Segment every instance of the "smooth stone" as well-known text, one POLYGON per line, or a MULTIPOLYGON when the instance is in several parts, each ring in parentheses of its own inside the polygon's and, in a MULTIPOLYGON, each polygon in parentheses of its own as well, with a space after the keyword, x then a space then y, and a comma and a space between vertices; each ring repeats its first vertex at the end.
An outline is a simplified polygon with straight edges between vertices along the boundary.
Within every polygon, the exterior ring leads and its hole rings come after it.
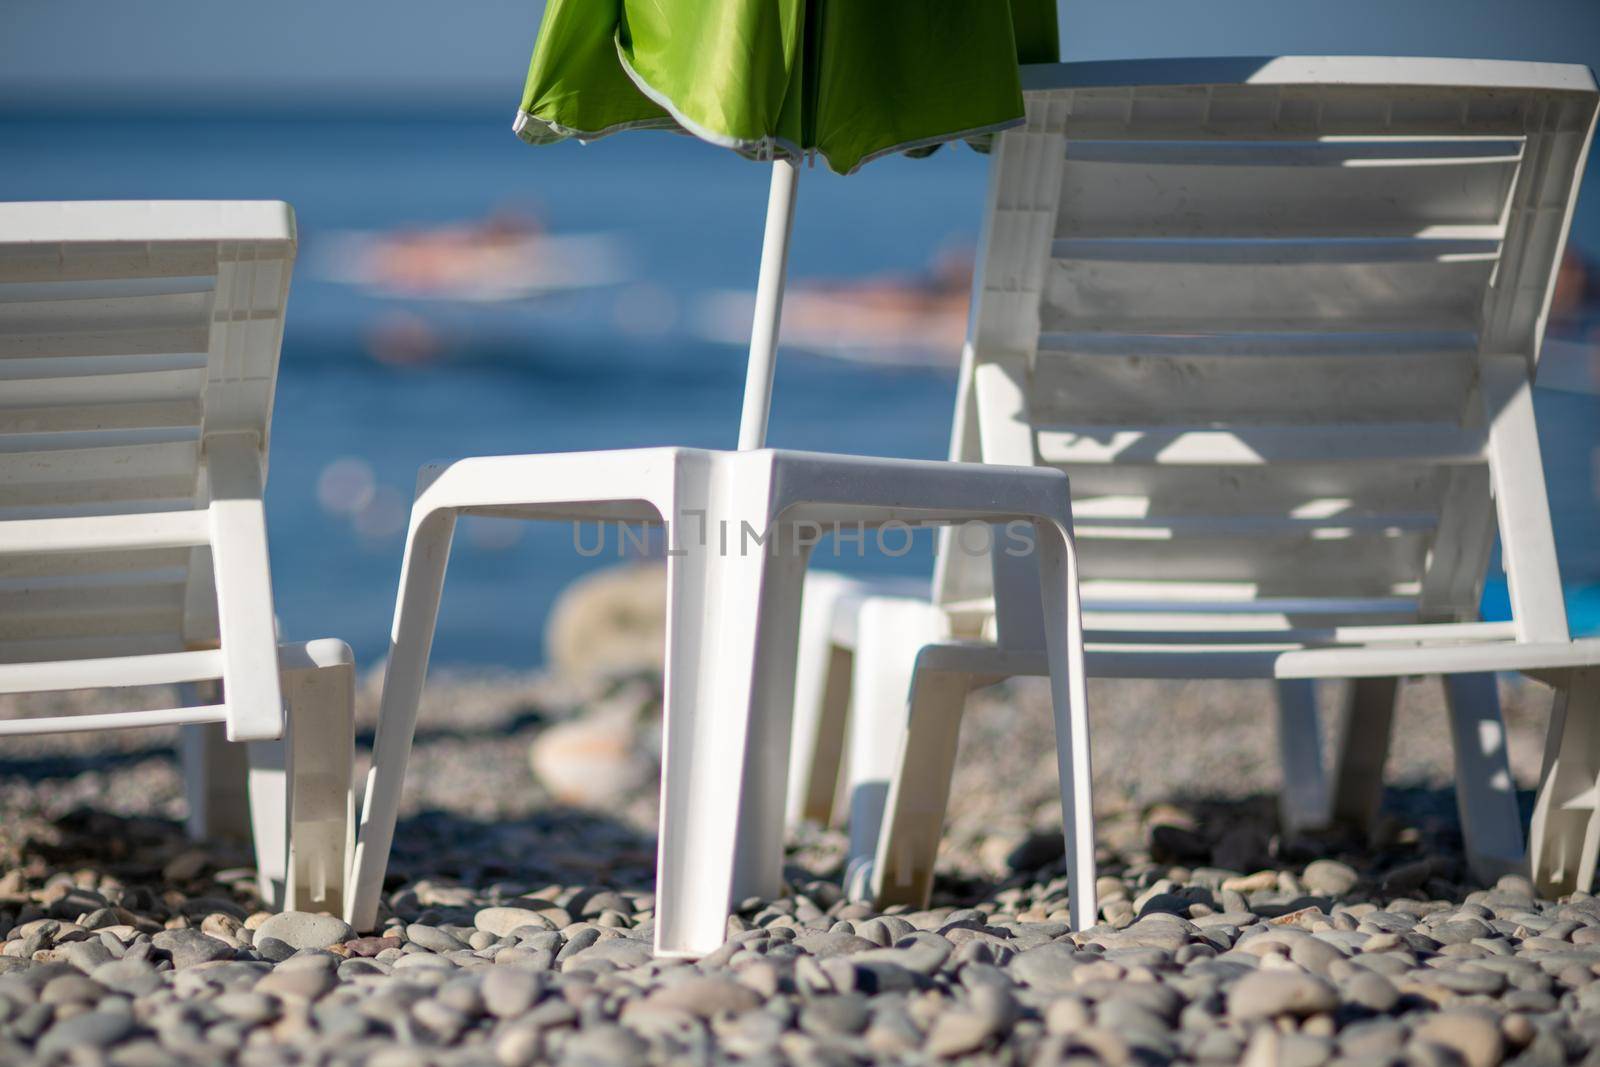
POLYGON ((958 1009, 941 1013, 935 1020, 927 1035, 924 1047, 928 1054, 941 1058, 952 1058, 976 1051, 989 1041, 996 1031, 997 1021, 986 1013, 970 1010, 958 1009))
POLYGON ((1336 962, 1345 959, 1344 954, 1331 944, 1314 937, 1306 937, 1295 942, 1290 949, 1289 958, 1295 963, 1316 975, 1326 977, 1331 966, 1336 962))
POLYGON ((1461 944, 1491 935, 1493 929, 1480 920, 1468 918, 1430 926, 1427 934, 1442 945, 1461 944))
POLYGON ((92 1004, 99 1000, 107 991, 106 987, 82 974, 75 973, 52 978, 40 991, 39 1002, 53 1005, 76 1004, 92 1004))
POLYGON ((759 995, 746 986, 730 980, 710 976, 687 979, 653 991, 642 1002, 653 1010, 665 1009, 679 1011, 701 1018, 711 1018, 721 1015, 735 1015, 758 1008, 761 1002, 759 995))
POLYGON ((1385 1014, 1393 1010, 1399 1000, 1399 991, 1389 979, 1375 972, 1363 971, 1353 975, 1339 987, 1343 997, 1349 1002, 1373 1012, 1385 1014))
POLYGON ((1339 861, 1329 860, 1317 860, 1308 864, 1299 879, 1307 890, 1316 895, 1341 896, 1351 891, 1359 881, 1359 875, 1352 867, 1339 861))
POLYGON ((801 1010, 798 1021, 800 1028, 811 1033, 842 1034, 857 1034, 865 1030, 871 1018, 868 998, 858 994, 815 997, 801 1010))
POLYGON ((1371 1062, 1380 1062, 1398 1053, 1403 1046, 1406 1038, 1405 1028, 1400 1022, 1386 1019, 1371 1019, 1348 1024, 1338 1035, 1337 1046, 1340 1053, 1351 1058, 1371 1062))
MULTIPOLYGON (((880 958, 861 963, 857 962, 859 957, 833 959, 823 962, 824 969, 834 978, 835 987, 842 993, 857 989, 870 994, 910 991, 931 986, 931 979, 920 970, 913 970, 890 958, 880 958)), ((891 953, 897 950, 874 950, 883 953, 891 953)))
POLYGON ((1431 982, 1453 992, 1464 995, 1496 995, 1506 987, 1506 980, 1504 975, 1476 967, 1459 967, 1447 970, 1442 968, 1434 969, 1431 973, 1431 982))
POLYGON ((1286 1033, 1281 1035, 1278 1045, 1276 1067, 1319 1067, 1329 1061, 1333 1051, 1333 1042, 1327 1038, 1301 1033, 1286 1033))
MULTIPOLYGON (((629 698, 625 692, 589 706, 583 715, 555 723, 538 732, 529 747, 529 759, 533 774, 555 799, 565 804, 602 811, 618 809, 630 795, 659 774, 658 760, 641 745, 641 716, 652 709, 645 698, 629 698)), ((612 574, 603 571, 565 589, 546 627, 553 636, 562 629, 569 610, 566 606, 587 581, 609 581, 612 574)), ((562 638, 551 636, 553 644, 562 644, 562 638)), ((653 639, 660 642, 659 629, 653 639)))
POLYGON ((399 949, 403 943, 399 938, 386 936, 380 937, 379 936, 354 938, 343 943, 344 947, 349 953, 351 957, 362 958, 372 958, 387 949, 399 949))
POLYGON ((1052 1000, 1044 1014, 1047 1032, 1054 1034, 1069 1034, 1088 1026, 1090 1022, 1090 1012, 1083 999, 1073 996, 1062 996, 1052 1000))
POLYGON ((761 1058, 774 1050, 784 1035, 786 1021, 768 1012, 748 1012, 718 1029, 718 1035, 725 1050, 745 1061, 756 1059, 759 1063, 761 1058))
POLYGON ((565 942, 562 934, 558 931, 541 930, 534 933, 525 933, 519 930, 516 935, 519 946, 532 951, 549 951, 553 955, 561 950, 564 946, 565 942))
POLYGON ((162 986, 163 981, 153 965, 143 959, 126 958, 97 966, 90 975, 93 979, 114 992, 136 997, 151 993, 162 986))
POLYGON ((537 912, 522 908, 507 906, 496 906, 479 910, 474 917, 474 925, 476 929, 499 937, 507 936, 515 930, 525 927, 531 927, 537 929, 554 929, 553 923, 537 912))
POLYGON ((1103 1004, 1124 1004, 1133 1005, 1169 1024, 1177 1019, 1184 1005, 1184 997, 1179 991, 1168 985, 1151 982, 1130 982, 1113 984, 1105 998, 1099 998, 1103 1004))
POLYGON ((300 912, 284 912, 267 918, 256 930, 253 945, 260 950, 263 939, 274 939, 289 945, 293 950, 325 948, 348 941, 355 933, 348 923, 332 916, 300 912))
POLYGON ((1244 1048, 1237 1037, 1223 1030, 1212 1030, 1203 1034, 1194 1046, 1193 1053, 1196 1062, 1238 1063, 1244 1048))
POLYGON ((1055 862, 1065 855, 1065 842, 1061 832, 1053 830, 1030 832, 1008 854, 1005 861, 1008 868, 1014 873, 1032 872, 1055 862))
POLYGON ((255 992, 235 992, 221 995, 212 1002, 212 1006, 230 1018, 243 1022, 255 1024, 268 1022, 277 1017, 279 1013, 277 1005, 271 997, 255 992))
POLYGON ((510 1018, 518 1016, 527 1011, 541 996, 545 987, 545 979, 538 973, 511 967, 497 967, 489 972, 484 978, 481 991, 485 1007, 489 1014, 499 1018, 510 1018))
POLYGON ((274 963, 286 960, 294 955, 297 950, 293 945, 274 937, 261 937, 258 932, 252 942, 252 946, 258 955, 266 961, 274 963))
POLYGON ((470 948, 466 942, 436 927, 418 923, 412 923, 406 927, 406 936, 408 941, 430 951, 441 954, 462 949, 470 948))
POLYGON ((359 976, 376 974, 381 975, 390 973, 390 967, 381 961, 366 958, 352 957, 340 964, 337 972, 341 981, 349 981, 359 976))
POLYGON ((560 967, 563 972, 580 970, 600 962, 608 963, 619 969, 629 969, 649 963, 653 958, 652 946, 647 942, 625 937, 616 937, 600 941, 566 958, 560 967))
POLYGON ((615 1064, 641 1063, 650 1046, 646 1040, 622 1026, 612 1024, 588 1027, 568 1038, 562 1045, 562 1063, 615 1064))
POLYGON ((586 927, 571 931, 567 934, 565 943, 556 955, 556 961, 562 962, 574 955, 590 947, 599 941, 600 935, 598 928, 592 927, 586 927))
POLYGON ((917 932, 900 940, 894 948, 872 949, 858 953, 851 957, 853 963, 862 967, 874 968, 881 963, 923 975, 933 975, 949 958, 953 950, 950 941, 933 933, 917 932))
POLYGON ((113 960, 112 952, 101 940, 96 939, 67 944, 60 951, 61 956, 74 966, 87 973, 92 972, 97 967, 113 960))
POLYGON ((312 1001, 321 997, 334 988, 338 980, 333 968, 308 967, 290 968, 281 965, 263 977, 255 984, 254 992, 275 995, 286 1000, 299 1000, 312 1001))
POLYGON ((613 911, 627 915, 632 914, 634 907, 631 901, 621 894, 611 890, 602 890, 590 894, 583 898, 579 913, 584 918, 594 918, 607 911, 613 911))
POLYGON ((804 950, 810 955, 819 959, 824 959, 872 950, 879 947, 876 943, 851 933, 836 933, 829 931, 808 931, 798 935, 794 940, 794 944, 804 950))
POLYGON ((129 1013, 108 1011, 90 1011, 73 1016, 50 1027, 38 1042, 37 1051, 40 1058, 47 1060, 57 1055, 68 1054, 81 1047, 104 1049, 118 1042, 135 1030, 135 1021, 129 1013))
POLYGON ((151 942, 155 948, 169 954, 176 969, 183 969, 199 964, 222 959, 233 959, 234 949, 226 943, 192 928, 187 929, 165 930, 154 935, 151 942))
POLYGON ((396 969, 432 970, 443 973, 453 971, 462 965, 464 957, 472 958, 468 950, 444 954, 431 953, 424 951, 404 955, 395 962, 396 969))
POLYGON ((202 921, 200 927, 201 932, 221 938, 228 938, 237 941, 243 924, 240 917, 224 912, 213 912, 206 915, 202 921))
POLYGON ((1174 917, 1157 913, 1142 917, 1139 921, 1121 930, 1097 935, 1093 938, 1108 950, 1142 948, 1152 948, 1174 953, 1189 942, 1188 929, 1198 932, 1198 928, 1182 920, 1174 921, 1174 917))
POLYGON ((538 1060, 544 1040, 544 1031, 537 1025, 520 1020, 499 1031, 493 1039, 493 1051, 496 1061, 503 1067, 530 1067, 538 1060))
POLYGON ((452 1043, 469 1024, 470 1020, 465 1014, 437 1000, 424 1000, 412 1006, 411 1019, 424 1030, 446 1045, 452 1043))
POLYGON ((1018 954, 1010 962, 1007 968, 1016 980, 1044 994, 1070 993, 1076 987, 1073 978, 1075 969, 1089 963, 1079 951, 1069 945, 1053 943, 1018 954))
POLYGON ((1339 996, 1333 986, 1317 977, 1292 971, 1256 971, 1239 980, 1228 993, 1228 1012, 1236 1018, 1258 1018, 1286 1015, 1303 1016, 1336 1010, 1339 996))
POLYGON ((1504 1043, 1499 1026, 1484 1015, 1469 1011, 1446 1011, 1427 1017, 1414 1027, 1414 1035, 1420 1039, 1455 1051, 1469 1067, 1497 1067, 1504 1055, 1504 1043))

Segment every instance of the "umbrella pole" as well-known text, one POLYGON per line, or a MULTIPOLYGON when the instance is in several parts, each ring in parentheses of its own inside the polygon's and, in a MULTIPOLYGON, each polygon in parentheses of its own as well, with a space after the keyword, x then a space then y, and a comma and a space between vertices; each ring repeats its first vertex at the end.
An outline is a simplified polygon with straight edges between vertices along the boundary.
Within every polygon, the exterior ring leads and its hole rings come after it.
POLYGON ((780 159, 773 163, 765 230, 748 361, 738 446, 740 450, 758 449, 765 446, 787 265, 788 247, 793 222, 798 169, 794 160, 780 159))

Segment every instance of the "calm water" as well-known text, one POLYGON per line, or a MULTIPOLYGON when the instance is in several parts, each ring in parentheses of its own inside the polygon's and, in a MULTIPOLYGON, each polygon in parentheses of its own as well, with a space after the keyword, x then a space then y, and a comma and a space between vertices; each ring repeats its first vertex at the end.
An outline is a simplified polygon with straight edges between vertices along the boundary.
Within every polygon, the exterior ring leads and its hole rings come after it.
MULTIPOLYGON (((278 197, 295 205, 303 237, 280 373, 268 496, 277 604, 287 636, 344 636, 367 664, 384 653, 406 513, 418 464, 453 456, 671 444, 731 447, 736 435, 744 353, 699 340, 690 326, 697 299, 713 290, 752 287, 765 202, 765 169, 684 138, 652 134, 537 150, 519 144, 505 122, 84 121, 0 121, 0 199, 278 197), (625 238, 627 279, 615 287, 517 304, 476 307, 412 304, 369 297, 315 275, 336 232, 476 218, 498 208, 536 213, 556 231, 617 233, 625 238), (373 332, 422 327, 438 353, 424 365, 396 368, 370 355, 373 332)), ((797 278, 919 271, 943 248, 975 242, 982 202, 984 159, 962 148, 924 161, 886 160, 845 181, 818 169, 803 176, 791 274, 797 278)), ((435 651, 436 662, 536 663, 543 619, 561 585, 603 561, 579 557, 567 527, 474 520, 458 535, 435 651)), ((955 384, 948 371, 869 368, 787 353, 780 363, 770 441, 778 446, 911 457, 943 456, 955 384)), ((1576 622, 1599 630, 1600 522, 1595 496, 1600 399, 1545 391, 1539 399, 1545 451, 1576 622)), ((926 543, 905 559, 842 560, 844 568, 927 572, 932 554, 926 543)), ((1579 223, 1587 247, 1600 247, 1600 191, 1592 180, 1579 223)), ((1504 590, 1491 589, 1486 606, 1496 611, 1504 590)))

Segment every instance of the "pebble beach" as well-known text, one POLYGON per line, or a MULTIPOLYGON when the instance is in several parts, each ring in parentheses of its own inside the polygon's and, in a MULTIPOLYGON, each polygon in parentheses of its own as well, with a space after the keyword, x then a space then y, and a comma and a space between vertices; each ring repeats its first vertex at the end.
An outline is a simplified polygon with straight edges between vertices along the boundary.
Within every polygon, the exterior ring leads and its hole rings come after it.
MULTIPOLYGON (((1476 885, 1461 859, 1445 719, 1436 687, 1408 683, 1391 754, 1386 816, 1371 839, 1338 832, 1291 838, 1277 830, 1275 737, 1266 686, 1093 682, 1100 911, 1092 929, 1069 929, 1048 711, 1038 688, 1022 684, 977 694, 966 721, 938 883, 930 909, 879 912, 841 897, 842 832, 807 826, 793 837, 785 898, 741 901, 723 948, 698 962, 651 959, 656 685, 649 675, 580 684, 544 674, 440 675, 426 697, 379 929, 360 933, 330 916, 262 911, 246 847, 187 840, 173 730, 10 740, 0 764, 0 1064, 164 1064, 585 1065, 643 1063, 844 1065, 872 1063, 1071 1064, 1561 1064, 1600 1061, 1600 898, 1540 900, 1520 876, 1476 885), (559 774, 579 756, 599 761, 578 783, 559 774)), ((1505 689, 1515 774, 1526 785, 1536 771, 1549 694, 1531 686, 1505 689)), ((360 696, 361 758, 366 759, 376 692, 370 678, 360 696)))

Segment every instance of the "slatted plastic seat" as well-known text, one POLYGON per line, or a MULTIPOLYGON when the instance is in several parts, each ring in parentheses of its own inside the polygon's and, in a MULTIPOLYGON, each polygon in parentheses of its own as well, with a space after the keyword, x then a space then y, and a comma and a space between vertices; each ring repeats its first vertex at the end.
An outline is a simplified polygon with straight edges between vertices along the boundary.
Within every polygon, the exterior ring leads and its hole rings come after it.
MULTIPOLYGON (((293 213, 283 202, 155 202, 0 203, 0 693, 179 685, 201 702, 167 709, 0 720, 0 736, 168 725, 224 724, 228 741, 249 743, 249 794, 263 890, 269 901, 310 910, 340 911, 351 836, 352 658, 342 641, 279 646, 271 597, 262 496, 271 410, 295 240, 293 213)), ((192 768, 189 799, 202 826, 207 800, 244 791, 242 760, 192 768)))
MULTIPOLYGON (((1399 676, 1445 674, 1469 860, 1482 878, 1526 865, 1492 671, 1521 671, 1551 683, 1557 695, 1531 839, 1531 873, 1547 893, 1590 887, 1600 840, 1594 790, 1600 767, 1600 641, 1569 639, 1530 393, 1554 279, 1596 118, 1596 82, 1585 67, 1459 60, 1286 57, 1051 65, 1026 70, 1027 125, 997 139, 951 452, 954 459, 1054 466, 1070 474, 1082 571, 1091 676, 1279 679, 1285 821, 1292 826, 1374 816, 1399 676), (1325 783, 1311 679, 1355 679, 1333 789, 1325 783), (1513 622, 1480 622, 1477 607, 1497 530, 1511 592, 1513 622)), ((931 602, 852 600, 835 585, 821 592, 862 613, 854 628, 812 612, 800 659, 819 674, 801 680, 790 818, 827 816, 849 692, 852 862, 859 889, 886 903, 927 898, 962 702, 971 686, 1040 669, 1037 618, 992 595, 1030 573, 1030 559, 967 551, 946 538, 931 602)))

